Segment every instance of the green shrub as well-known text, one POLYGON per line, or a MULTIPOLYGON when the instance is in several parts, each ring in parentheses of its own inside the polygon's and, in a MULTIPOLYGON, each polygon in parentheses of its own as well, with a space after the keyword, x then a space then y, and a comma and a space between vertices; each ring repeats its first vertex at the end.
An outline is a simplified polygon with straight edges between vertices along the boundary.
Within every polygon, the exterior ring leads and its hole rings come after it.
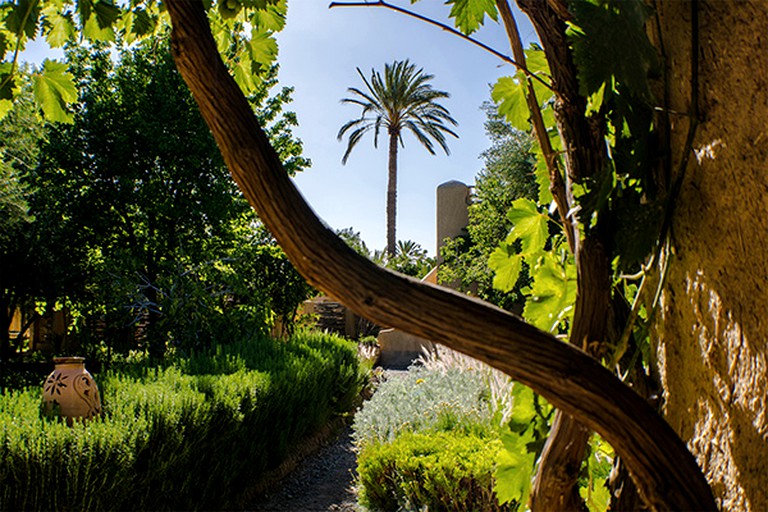
POLYGON ((495 435, 495 413, 488 386, 482 373, 472 370, 453 368, 434 370, 413 366, 406 375, 390 377, 382 383, 373 396, 356 416, 353 424, 355 441, 359 447, 372 442, 382 443, 393 440, 400 432, 426 430, 458 430, 483 434, 495 435))
POLYGON ((135 366, 129 370, 105 372, 97 378, 102 391, 104 414, 98 420, 68 428, 64 423, 40 417, 41 392, 37 388, 0 394, 0 510, 31 510, 214 509, 236 506, 240 495, 265 471, 282 462, 291 445, 319 428, 333 416, 350 410, 363 382, 354 344, 329 335, 299 333, 286 342, 262 339, 222 346, 163 367, 135 366))
POLYGON ((465 433, 425 431, 402 433, 392 441, 383 443, 376 442, 366 445, 358 454, 358 467, 361 505, 371 509, 389 511, 404 510, 454 511, 458 512, 515 510, 512 506, 500 506, 493 492, 493 475, 495 458, 501 447, 500 441, 465 433))

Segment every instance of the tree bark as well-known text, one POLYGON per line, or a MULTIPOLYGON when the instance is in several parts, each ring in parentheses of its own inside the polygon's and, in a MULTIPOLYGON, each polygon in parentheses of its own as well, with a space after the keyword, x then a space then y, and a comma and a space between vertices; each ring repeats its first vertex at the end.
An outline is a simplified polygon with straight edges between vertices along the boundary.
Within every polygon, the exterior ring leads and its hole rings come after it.
POLYGON ((394 259, 396 251, 396 218, 397 196, 397 169, 398 145, 399 133, 390 131, 389 136, 388 167, 387 197, 386 202, 387 256, 394 259))
POLYGON ((361 316, 424 338, 434 340, 490 364, 531 388, 555 405, 601 434, 624 458, 647 502, 654 509, 716 510, 712 494, 690 453, 669 427, 645 401, 584 352, 524 323, 517 317, 485 303, 387 271, 357 255, 319 221, 292 184, 244 98, 219 57, 202 4, 183 0, 166 0, 173 24, 172 47, 177 66, 190 88, 236 182, 299 271, 315 286, 339 299, 361 316))

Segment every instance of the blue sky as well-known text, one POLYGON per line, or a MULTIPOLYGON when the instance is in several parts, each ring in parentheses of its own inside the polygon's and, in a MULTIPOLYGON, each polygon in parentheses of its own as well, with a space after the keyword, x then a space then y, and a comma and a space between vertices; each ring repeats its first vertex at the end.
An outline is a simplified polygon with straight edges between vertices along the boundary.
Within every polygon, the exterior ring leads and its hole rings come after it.
MULTIPOLYGON (((483 128, 485 114, 479 109, 482 102, 490 99, 490 85, 500 77, 514 73, 513 68, 487 52, 438 28, 381 7, 351 7, 328 9, 328 2, 313 0, 290 0, 286 27, 278 36, 281 85, 295 86, 294 103, 289 107, 298 114, 300 126, 295 132, 304 142, 305 153, 313 162, 312 168, 297 176, 296 183, 317 214, 333 228, 352 227, 361 234, 370 249, 383 249, 385 244, 386 138, 380 138, 378 151, 374 149, 372 137, 360 142, 345 165, 340 164, 346 142, 337 142, 336 135, 343 123, 359 115, 359 109, 339 103, 349 86, 363 86, 355 67, 369 75, 371 68, 383 70, 385 63, 407 58, 434 76, 433 86, 452 94, 444 104, 460 124, 456 130, 461 138, 449 140, 451 155, 431 156, 414 138, 405 135, 405 148, 400 151, 399 165, 397 239, 417 241, 434 255, 435 245, 435 191, 439 184, 454 179, 470 184, 483 165, 478 155, 490 145, 483 128)), ((438 0, 423 0, 413 5, 409 1, 393 0, 396 4, 453 26, 448 16, 451 7, 438 0)), ((503 27, 488 18, 484 27, 473 36, 505 54, 510 53, 503 27)), ((515 11, 521 35, 526 45, 536 37, 526 17, 515 11)))
MULTIPOLYGON (((385 248, 386 137, 380 138, 378 150, 374 149, 372 137, 361 141, 345 165, 340 164, 346 143, 337 141, 336 135, 343 124, 359 115, 359 109, 339 103, 350 86, 364 87, 356 71, 357 66, 368 76, 372 68, 383 70, 384 64, 396 60, 409 59, 428 73, 435 75, 432 85, 451 94, 443 103, 459 123, 456 129, 460 139, 449 139, 451 154, 432 156, 414 139, 407 134, 399 156, 397 239, 417 241, 434 256, 435 246, 435 192, 438 184, 455 179, 471 185, 483 164, 478 155, 490 145, 483 128, 486 115, 479 109, 482 102, 490 99, 490 87, 499 77, 514 74, 514 69, 489 53, 439 28, 381 7, 347 7, 330 9, 326 0, 290 0, 286 27, 278 36, 279 47, 280 85, 295 86, 294 101, 288 108, 297 113, 300 125, 294 132, 304 143, 305 155, 313 161, 312 167, 295 177, 297 186, 316 212, 327 224, 336 229, 351 227, 360 232, 369 249, 385 248)), ((395 4, 453 26, 448 16, 451 7, 438 0, 423 0, 411 6, 410 0, 390 0, 395 4)), ((486 25, 472 36, 505 54, 510 53, 503 27, 492 20, 486 19, 486 25)), ((44 43, 35 42, 29 46, 21 59, 37 62, 52 54, 44 43)), ((524 44, 535 40, 535 33, 526 17, 513 7, 524 44)))

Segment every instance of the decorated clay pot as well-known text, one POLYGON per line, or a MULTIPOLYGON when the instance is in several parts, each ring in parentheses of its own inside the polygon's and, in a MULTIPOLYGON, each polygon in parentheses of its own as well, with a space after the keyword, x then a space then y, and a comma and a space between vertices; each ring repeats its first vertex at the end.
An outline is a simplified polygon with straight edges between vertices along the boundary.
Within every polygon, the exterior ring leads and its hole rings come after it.
POLYGON ((58 357, 54 358, 55 368, 46 380, 43 386, 43 411, 49 415, 58 415, 67 419, 68 424, 72 424, 72 419, 79 418, 86 420, 93 418, 101 413, 101 402, 98 388, 91 374, 85 369, 83 357, 58 357))

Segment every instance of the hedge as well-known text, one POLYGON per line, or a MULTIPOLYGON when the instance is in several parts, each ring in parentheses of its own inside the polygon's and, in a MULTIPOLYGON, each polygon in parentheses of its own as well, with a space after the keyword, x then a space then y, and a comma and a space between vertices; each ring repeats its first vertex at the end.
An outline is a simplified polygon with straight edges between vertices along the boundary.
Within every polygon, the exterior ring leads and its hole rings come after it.
POLYGON ((57 510, 218 509, 235 507, 243 492, 265 471, 276 467, 287 454, 290 446, 318 429, 334 415, 351 410, 364 380, 353 343, 328 335, 300 333, 287 342, 263 339, 216 347, 215 351, 178 360, 165 367, 134 366, 101 374, 97 379, 102 392, 104 413, 99 419, 69 428, 63 423, 40 416, 41 389, 37 388, 7 392, 0 396, 0 510, 57 510))
POLYGON ((480 511, 485 512, 515 510, 515 506, 499 505, 493 490, 493 474, 496 457, 501 447, 501 442, 476 435, 447 431, 403 432, 392 441, 383 443, 376 442, 366 445, 358 454, 358 468, 360 492, 359 500, 362 505, 373 510, 393 511, 398 510, 462 512, 480 511))

